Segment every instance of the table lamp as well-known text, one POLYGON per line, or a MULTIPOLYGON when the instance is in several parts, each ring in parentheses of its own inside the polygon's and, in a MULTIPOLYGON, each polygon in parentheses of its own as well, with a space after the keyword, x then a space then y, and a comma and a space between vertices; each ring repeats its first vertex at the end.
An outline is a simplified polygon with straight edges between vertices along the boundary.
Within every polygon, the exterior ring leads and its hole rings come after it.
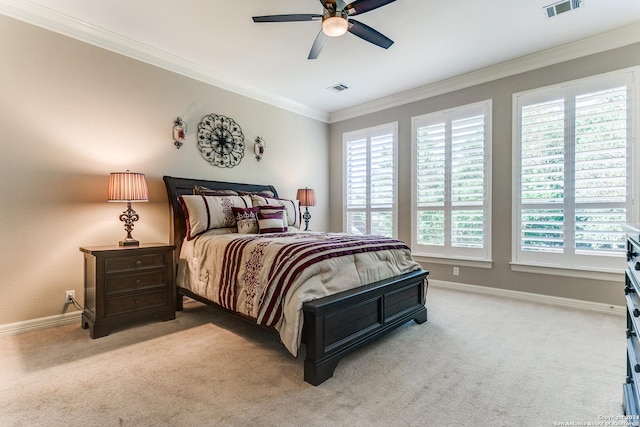
POLYGON ((108 202, 127 202, 127 209, 118 218, 125 223, 124 227, 127 234, 124 240, 119 242, 119 246, 127 247, 128 246, 139 246, 139 242, 132 237, 131 232, 134 226, 134 222, 139 219, 139 215, 130 207, 132 202, 148 202, 148 191, 144 173, 124 172, 119 172, 111 173, 109 179, 108 202))
POLYGON ((303 214, 303 218, 305 222, 305 231, 310 231, 309 227, 309 223, 311 216, 308 209, 308 206, 315 206, 315 192, 313 189, 306 188, 302 189, 298 189, 296 199, 300 201, 300 205, 305 207, 305 213, 303 214))

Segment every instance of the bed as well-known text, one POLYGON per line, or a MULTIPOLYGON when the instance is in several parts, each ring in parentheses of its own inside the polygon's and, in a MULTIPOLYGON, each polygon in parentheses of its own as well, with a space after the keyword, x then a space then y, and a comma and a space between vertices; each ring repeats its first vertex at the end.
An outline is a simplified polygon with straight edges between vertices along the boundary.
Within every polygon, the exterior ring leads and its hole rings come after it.
MULTIPOLYGON (((237 254, 228 247, 253 247, 254 254, 260 249, 274 247, 291 240, 301 248, 318 248, 320 244, 315 240, 332 239, 331 247, 342 253, 356 253, 355 257, 380 256, 372 249, 362 249, 354 243, 354 237, 329 233, 291 233, 287 230, 276 230, 268 236, 262 235, 217 232, 211 229, 200 234, 193 233, 199 224, 193 220, 193 209, 185 200, 200 201, 194 194, 194 187, 205 188, 213 192, 226 191, 242 194, 266 194, 278 200, 277 190, 272 185, 246 184, 164 176, 171 213, 170 243, 176 245, 175 257, 177 276, 176 310, 183 310, 183 297, 187 296, 203 303, 220 307, 239 316, 278 331, 285 346, 295 357, 297 348, 295 340, 281 332, 287 329, 305 347, 304 380, 313 385, 318 385, 330 378, 342 357, 402 325, 412 320, 419 324, 427 321, 426 299, 428 271, 424 270, 413 260, 393 260, 393 273, 384 274, 377 266, 375 276, 359 273, 361 283, 349 285, 350 289, 342 289, 342 282, 325 296, 327 289, 309 294, 306 290, 313 289, 312 282, 324 273, 313 268, 336 261, 329 260, 325 253, 309 250, 307 260, 299 260, 295 286, 303 296, 295 296, 295 292, 283 293, 282 300, 272 296, 275 292, 269 291, 269 297, 284 307, 279 311, 277 316, 271 315, 278 309, 262 310, 267 304, 249 304, 249 291, 240 311, 237 295, 232 295, 227 301, 219 288, 212 294, 208 284, 222 280, 208 277, 211 272, 195 271, 206 255, 195 251, 225 242, 224 262, 212 270, 229 269, 236 264, 238 269, 247 264, 246 259, 238 256, 237 262, 227 254, 237 254), (283 320, 298 307, 300 311, 296 315, 301 320, 283 320), (378 279, 367 281, 368 276, 378 279), (265 237, 273 239, 263 243, 265 237), (248 307, 256 312, 247 311, 248 307)), ((389 263, 390 245, 404 243, 363 235, 359 244, 366 248, 383 245, 383 258, 389 263)), ((280 213, 267 211, 260 218, 262 225, 283 217, 280 213)), ((339 273, 339 280, 330 283, 349 281, 349 274, 339 273)), ((207 249, 217 256, 222 253, 217 249, 207 249)), ((272 267, 278 263, 264 255, 272 267)), ((282 279, 283 287, 288 289, 291 284, 282 279)), ((296 249, 289 254, 297 254, 304 251, 296 249)), ((233 294, 235 286, 228 286, 233 294)), ((287 263, 295 259, 288 256, 287 263)))

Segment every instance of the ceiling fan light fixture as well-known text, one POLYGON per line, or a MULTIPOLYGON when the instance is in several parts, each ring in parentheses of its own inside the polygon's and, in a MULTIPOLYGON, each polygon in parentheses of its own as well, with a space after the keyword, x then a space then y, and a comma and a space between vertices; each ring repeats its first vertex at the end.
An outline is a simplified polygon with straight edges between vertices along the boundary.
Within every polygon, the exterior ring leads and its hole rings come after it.
POLYGON ((328 15, 323 19, 322 26, 322 31, 328 36, 332 37, 336 37, 341 36, 347 32, 348 28, 348 22, 346 18, 340 15, 328 15))

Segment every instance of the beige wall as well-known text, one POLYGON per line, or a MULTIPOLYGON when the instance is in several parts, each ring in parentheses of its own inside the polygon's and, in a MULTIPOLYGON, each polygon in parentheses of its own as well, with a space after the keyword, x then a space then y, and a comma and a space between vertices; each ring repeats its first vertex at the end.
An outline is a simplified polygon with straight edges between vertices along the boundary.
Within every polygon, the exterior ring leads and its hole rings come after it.
POLYGON ((332 230, 341 230, 343 221, 342 156, 342 133, 390 122, 399 121, 399 239, 411 242, 411 117, 488 99, 493 99, 493 161, 492 192, 493 264, 491 269, 460 267, 460 277, 453 277, 451 264, 423 263, 424 267, 430 270, 432 279, 471 284, 619 305, 624 305, 621 276, 620 281, 606 281, 517 272, 512 272, 509 264, 511 257, 511 214, 512 98, 513 93, 628 67, 640 65, 640 43, 501 79, 352 119, 334 123, 330 127, 330 222, 332 230))
POLYGON ((169 212, 162 176, 167 175, 276 185, 282 197, 295 198, 295 189, 306 186, 315 188, 319 202, 312 210, 312 226, 319 230, 328 228, 328 125, 188 78, 0 15, 0 193, 3 202, 0 211, 0 293, 2 300, 0 325, 63 314, 65 290, 73 289, 82 301, 82 256, 79 246, 117 243, 126 234, 118 217, 125 208, 124 204, 106 202, 108 173, 128 169, 146 174, 150 192, 150 202, 133 205, 141 218, 132 233, 138 240, 167 242, 169 238, 169 212), (233 169, 216 168, 205 161, 196 146, 197 125, 203 116, 212 113, 230 116, 242 127, 247 145, 246 157, 233 169), (189 125, 186 145, 177 151, 170 138, 172 122, 180 114, 189 125), (262 136, 267 143, 266 155, 259 164, 252 154, 255 136, 262 136))

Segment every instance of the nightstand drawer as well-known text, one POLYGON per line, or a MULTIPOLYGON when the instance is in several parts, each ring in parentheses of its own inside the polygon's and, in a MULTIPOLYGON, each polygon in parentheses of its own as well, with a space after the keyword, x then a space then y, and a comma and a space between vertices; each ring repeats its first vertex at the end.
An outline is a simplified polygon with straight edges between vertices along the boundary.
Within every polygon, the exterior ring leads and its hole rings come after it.
POLYGON ((105 304, 106 302, 105 312, 106 316, 111 316, 123 313, 141 310, 142 309, 156 307, 165 305, 167 302, 167 293, 165 289, 159 289, 159 290, 152 292, 133 294, 128 294, 121 297, 111 297, 106 299, 105 304))
POLYGON ((142 290, 155 287, 165 287, 167 282, 166 272, 164 271, 151 272, 118 276, 114 275, 107 277, 105 290, 107 295, 134 290, 142 290))
POLYGON ((166 267, 165 258, 165 253, 152 253, 142 255, 115 257, 105 258, 105 274, 140 270, 153 268, 166 267))

